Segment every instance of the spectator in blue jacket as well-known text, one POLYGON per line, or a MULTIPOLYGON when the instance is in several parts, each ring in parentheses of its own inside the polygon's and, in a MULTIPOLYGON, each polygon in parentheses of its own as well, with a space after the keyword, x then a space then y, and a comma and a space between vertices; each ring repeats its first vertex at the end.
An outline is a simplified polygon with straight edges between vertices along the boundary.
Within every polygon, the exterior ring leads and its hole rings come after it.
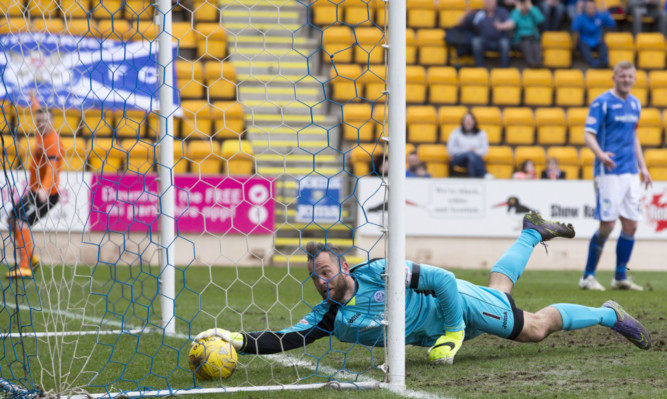
MULTIPOLYGON (((588 65, 593 68, 608 68, 608 50, 603 38, 603 27, 615 27, 615 22, 607 10, 600 12, 594 0, 587 0, 583 8, 584 13, 579 13, 573 22, 571 30, 579 35, 577 48, 588 65), (598 57, 594 58, 592 52, 598 52, 598 57)), ((604 3, 602 7, 604 10, 604 3)))
POLYGON ((497 7, 497 0, 484 0, 484 9, 480 10, 474 10, 463 17, 459 25, 461 27, 472 30, 476 33, 472 40, 472 50, 476 65, 480 67, 485 66, 484 61, 484 55, 485 51, 495 51, 500 53, 500 67, 509 67, 510 49, 510 40, 509 33, 515 26, 506 9, 497 7))

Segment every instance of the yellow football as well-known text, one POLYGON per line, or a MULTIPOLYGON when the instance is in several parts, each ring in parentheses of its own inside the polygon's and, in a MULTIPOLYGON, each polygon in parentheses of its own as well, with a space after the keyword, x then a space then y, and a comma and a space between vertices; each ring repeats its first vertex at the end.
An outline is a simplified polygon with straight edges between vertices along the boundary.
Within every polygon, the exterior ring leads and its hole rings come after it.
POLYGON ((237 365, 238 357, 236 350, 229 342, 225 341, 218 337, 213 336, 196 342, 192 345, 189 354, 189 366, 191 371, 193 371, 198 379, 205 380, 226 379, 232 375, 237 365))

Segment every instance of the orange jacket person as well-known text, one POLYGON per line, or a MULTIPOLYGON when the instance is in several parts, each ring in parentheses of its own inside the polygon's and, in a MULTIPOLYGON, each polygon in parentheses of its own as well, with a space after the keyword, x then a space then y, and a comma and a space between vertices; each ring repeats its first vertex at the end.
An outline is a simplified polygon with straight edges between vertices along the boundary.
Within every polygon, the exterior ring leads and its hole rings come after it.
POLYGON ((18 268, 7 273, 6 278, 18 278, 33 277, 32 266, 34 247, 30 227, 49 212, 57 204, 59 197, 59 176, 62 164, 62 146, 60 138, 51 125, 50 111, 45 108, 39 108, 33 111, 37 130, 35 144, 32 149, 29 164, 29 190, 16 205, 10 216, 10 228, 14 231, 15 243, 19 259, 18 268))

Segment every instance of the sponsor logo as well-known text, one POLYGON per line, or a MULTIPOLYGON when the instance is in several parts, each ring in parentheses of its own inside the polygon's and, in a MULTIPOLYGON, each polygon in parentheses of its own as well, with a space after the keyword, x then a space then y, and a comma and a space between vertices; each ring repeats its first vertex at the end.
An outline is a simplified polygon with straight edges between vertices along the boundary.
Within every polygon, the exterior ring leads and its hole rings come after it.
POLYGON ((622 105, 620 104, 615 104, 613 105, 612 105, 611 109, 617 109, 622 108, 622 105))
POLYGON ((507 325, 508 317, 507 312, 504 312, 503 315, 503 322, 502 327, 503 329, 507 329, 507 325))
POLYGON ((597 119, 595 117, 589 116, 588 118, 587 116, 586 123, 588 125, 592 125, 597 123, 597 119))
POLYGON ((637 123, 639 118, 635 115, 629 115, 625 114, 627 115, 622 115, 614 116, 614 121, 617 122, 637 123))
POLYGON ((349 325, 350 324, 354 322, 356 320, 361 316, 361 313, 356 313, 355 315, 348 320, 349 325))
POLYGON ((299 324, 307 325, 309 324, 307 320, 305 319, 301 319, 299 322, 299 324))
POLYGON ((405 284, 406 288, 410 284, 412 277, 412 273, 411 269, 407 266, 405 268, 405 284))
POLYGON ((651 195, 647 199, 644 206, 647 220, 655 229, 655 232, 659 232, 667 229, 667 189, 663 193, 651 195))
POLYGON ((373 299, 377 302, 384 302, 385 296, 385 295, 384 291, 376 291, 373 296, 373 299))

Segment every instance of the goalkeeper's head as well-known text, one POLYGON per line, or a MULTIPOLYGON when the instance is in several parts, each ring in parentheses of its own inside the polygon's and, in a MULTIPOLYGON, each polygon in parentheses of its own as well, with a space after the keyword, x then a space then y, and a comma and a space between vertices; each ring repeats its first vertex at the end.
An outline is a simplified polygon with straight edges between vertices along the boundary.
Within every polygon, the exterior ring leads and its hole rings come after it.
POLYGON ((315 286, 322 298, 332 303, 344 304, 354 296, 355 288, 355 282, 349 273, 349 265, 341 251, 332 244, 325 244, 312 241, 306 245, 306 250, 308 257, 308 270, 315 286))
POLYGON ((34 118, 38 133, 43 135, 52 130, 52 126, 51 121, 52 113, 47 107, 41 107, 34 110, 34 118))

